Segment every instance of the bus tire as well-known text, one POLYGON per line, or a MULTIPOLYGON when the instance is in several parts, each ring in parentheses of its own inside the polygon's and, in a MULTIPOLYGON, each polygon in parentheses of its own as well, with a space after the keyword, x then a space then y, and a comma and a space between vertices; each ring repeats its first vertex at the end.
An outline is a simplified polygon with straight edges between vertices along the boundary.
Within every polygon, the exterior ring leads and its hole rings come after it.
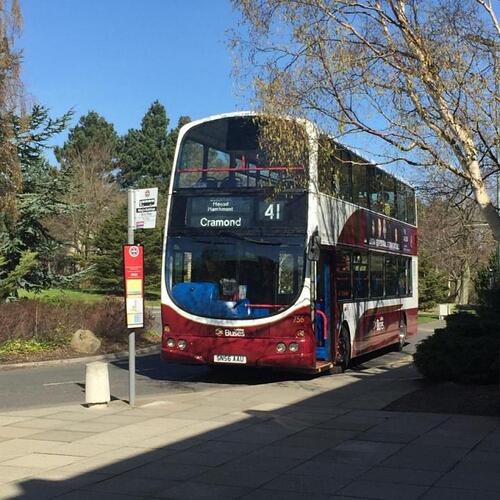
POLYGON ((351 360, 351 342, 349 330, 348 326, 344 322, 340 329, 338 342, 339 365, 344 372, 349 367, 351 360))
POLYGON ((406 318, 402 315, 400 320, 399 327, 399 334, 398 341, 395 346, 396 351, 401 353, 403 349, 406 344, 407 333, 407 329, 406 318))

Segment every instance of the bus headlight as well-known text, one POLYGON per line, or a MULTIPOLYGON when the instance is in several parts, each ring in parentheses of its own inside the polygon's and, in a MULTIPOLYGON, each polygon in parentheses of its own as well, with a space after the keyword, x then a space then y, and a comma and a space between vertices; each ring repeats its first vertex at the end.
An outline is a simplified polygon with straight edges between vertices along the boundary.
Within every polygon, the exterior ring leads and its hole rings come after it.
POLYGON ((184 340, 182 339, 177 342, 178 349, 185 350, 187 346, 187 342, 184 340))
POLYGON ((290 351, 291 352, 296 353, 294 352, 298 352, 299 348, 299 344, 295 342, 293 342, 289 344, 288 348, 290 351))
POLYGON ((280 342, 276 344, 276 350, 278 353, 282 353, 286 351, 286 344, 282 342, 280 342))
POLYGON ((168 338, 166 342, 167 347, 172 348, 174 348, 176 344, 175 340, 172 338, 168 338))

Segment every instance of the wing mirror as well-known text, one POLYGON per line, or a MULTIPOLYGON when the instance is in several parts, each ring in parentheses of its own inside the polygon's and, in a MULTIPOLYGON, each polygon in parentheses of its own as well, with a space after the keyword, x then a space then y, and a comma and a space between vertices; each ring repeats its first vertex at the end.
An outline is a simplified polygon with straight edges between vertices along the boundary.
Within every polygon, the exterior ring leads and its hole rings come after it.
POLYGON ((319 261, 320 255, 320 245, 321 241, 317 229, 311 236, 309 242, 307 252, 307 258, 311 261, 319 261))

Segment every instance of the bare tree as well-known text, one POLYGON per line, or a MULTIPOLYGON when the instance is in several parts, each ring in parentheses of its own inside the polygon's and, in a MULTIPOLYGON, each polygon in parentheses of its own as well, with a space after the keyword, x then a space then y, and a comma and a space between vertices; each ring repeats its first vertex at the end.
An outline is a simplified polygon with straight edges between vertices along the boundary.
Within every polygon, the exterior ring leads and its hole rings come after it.
POLYGON ((438 270, 446 272, 448 276, 450 297, 459 304, 465 304, 469 303, 472 279, 479 269, 487 263, 494 248, 493 240, 486 224, 479 216, 477 206, 469 200, 464 202, 456 203, 439 195, 428 196, 419 208, 419 242, 420 250, 428 255, 438 270))
POLYGON ((242 15, 242 24, 247 30, 235 32, 233 41, 243 57, 238 67, 252 77, 258 104, 265 112, 311 118, 338 136, 360 133, 372 138, 370 152, 380 163, 403 162, 413 167, 438 168, 457 176, 470 190, 496 240, 500 242, 500 217, 488 191, 495 172, 499 171, 497 154, 498 142, 496 109, 499 101, 497 52, 500 45, 497 19, 490 0, 297 0, 232 0, 242 15))
POLYGON ((69 214, 53 222, 52 231, 70 247, 70 253, 78 258, 81 266, 85 267, 89 258, 93 251, 92 242, 94 235, 102 223, 114 214, 116 207, 123 198, 119 191, 116 183, 109 174, 109 167, 112 163, 114 149, 107 144, 92 143, 80 151, 74 152, 66 157, 64 167, 70 178, 70 185, 66 200, 68 204, 74 208, 69 214))
POLYGON ((21 93, 20 72, 20 53, 15 47, 15 41, 21 28, 22 20, 18 0, 13 0, 9 2, 0 2, 0 9, 0 213, 5 224, 5 217, 10 218, 15 215, 15 206, 16 194, 22 183, 20 165, 14 140, 13 116, 19 111, 19 106, 21 93))

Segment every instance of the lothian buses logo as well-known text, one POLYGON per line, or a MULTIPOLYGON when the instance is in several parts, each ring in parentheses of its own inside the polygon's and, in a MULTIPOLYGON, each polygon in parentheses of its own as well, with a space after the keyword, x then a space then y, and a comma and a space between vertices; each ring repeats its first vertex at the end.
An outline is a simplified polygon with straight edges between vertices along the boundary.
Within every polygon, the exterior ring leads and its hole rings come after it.
POLYGON ((230 329, 216 328, 215 331, 215 335, 219 337, 225 336, 226 337, 245 337, 245 332, 243 328, 230 329))
POLYGON ((385 327, 384 323, 384 319, 383 316, 379 316, 381 317, 375 319, 373 325, 373 330, 378 331, 384 331, 385 327))

